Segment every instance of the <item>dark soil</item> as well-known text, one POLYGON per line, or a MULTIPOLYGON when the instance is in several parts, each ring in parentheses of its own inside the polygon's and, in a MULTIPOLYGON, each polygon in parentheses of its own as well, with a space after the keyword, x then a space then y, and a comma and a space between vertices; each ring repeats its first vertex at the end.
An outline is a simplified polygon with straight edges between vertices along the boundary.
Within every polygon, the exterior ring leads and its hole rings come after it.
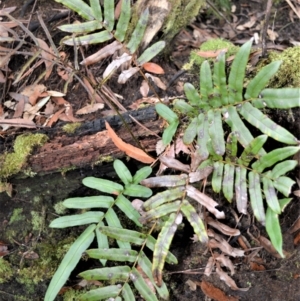
MULTIPOLYGON (((7 283, 0 284, 0 301, 17 301, 42 300, 50 280, 50 276, 56 268, 61 258, 55 254, 55 249, 71 242, 79 232, 70 234, 69 230, 54 230, 48 228, 49 222, 56 217, 53 206, 57 203, 69 197, 90 195, 91 191, 82 186, 81 180, 87 176, 115 178, 111 164, 104 164, 88 169, 82 169, 60 174, 40 175, 30 178, 15 177, 9 181, 13 186, 13 196, 9 197, 4 193, 0 193, 0 242, 8 245, 9 254, 3 257, 12 264, 13 275, 7 283), (12 222, 12 217, 16 209, 23 209, 18 221, 12 222), (35 274, 35 267, 42 261, 44 266, 39 266, 38 273, 43 273, 44 277, 35 274), (32 259, 27 253, 31 251, 39 257, 32 259), (46 245, 53 250, 42 253, 46 245), (53 259, 53 263, 46 263, 47 257, 53 259), (43 217, 39 223, 35 216, 43 217)), ((234 260, 236 272, 233 278, 239 287, 251 287, 247 292, 232 290, 214 273, 209 277, 202 275, 210 254, 205 252, 202 245, 191 242, 192 230, 188 225, 175 236, 171 250, 177 256, 179 264, 175 266, 166 266, 165 279, 170 289, 172 301, 210 300, 198 286, 196 290, 191 290, 187 283, 188 280, 199 282, 204 280, 221 289, 229 295, 238 297, 242 301, 300 301, 300 245, 294 245, 289 229, 299 216, 300 211, 299 198, 295 197, 280 218, 284 241, 284 249, 289 253, 285 259, 277 259, 262 249, 258 253, 266 270, 260 271, 252 270, 248 262, 241 260, 234 260)), ((285 0, 272 8, 271 21, 279 35, 276 45, 284 47, 290 46, 289 41, 299 39, 300 25, 296 17, 294 23, 289 20, 290 8, 285 0)), ((137 75, 125 85, 119 85, 114 77, 108 83, 109 87, 124 98, 123 104, 126 108, 141 96, 139 90, 142 80, 141 76, 137 75)), ((164 68, 165 73, 161 78, 165 83, 169 83, 182 64, 188 60, 188 53, 192 47, 184 44, 185 50, 180 58, 160 57, 153 60, 164 68)), ((235 1, 237 8, 237 15, 244 24, 250 15, 263 19, 264 1, 235 1)), ((299 137, 300 133, 299 125, 300 113, 298 109, 293 111, 295 121, 291 123, 287 112, 270 112, 274 120, 280 120, 280 124, 299 137)), ((86 103, 87 95, 81 85, 76 82, 66 97, 76 111, 86 103)), ((208 29, 222 34, 226 22, 204 12, 195 21, 194 25, 207 24, 208 29)), ((39 0, 36 5, 31 19, 36 20, 35 12, 40 11, 45 20, 62 6, 53 1, 39 0)), ((176 82, 194 82, 194 75, 183 74, 165 91, 159 91, 160 97, 177 97, 176 82)), ((48 28, 55 43, 58 44, 63 35, 56 27, 67 22, 67 19, 52 22, 48 28)), ((48 90, 62 91, 63 83, 54 72, 46 83, 48 90)), ((0 7, 17 6, 14 16, 19 17, 24 1, 16 0, 3 0, 0 7)), ((233 37, 232 41, 238 44, 250 38, 253 33, 252 29, 246 30, 233 37)), ((13 58, 9 65, 11 69, 17 71, 24 62, 24 57, 20 55, 13 58)), ((91 67, 95 77, 101 76, 108 63, 104 62, 91 67)), ((252 216, 244 216, 240 223, 245 225, 253 223, 252 216)), ((86 269, 90 262, 82 262, 76 273, 86 269)), ((72 287, 78 280, 74 274, 67 285, 72 287)), ((39 28, 34 32, 37 37, 44 38, 43 30, 39 28)), ((29 5, 23 18, 28 18, 31 14, 32 5, 29 5)), ((230 207, 220 195, 215 195, 217 201, 230 207)), ((36 79, 39 69, 28 80, 28 85, 36 79)), ((267 236, 263 227, 256 224, 262 236, 267 236)), ((253 243, 247 232, 248 228, 245 226, 242 233, 253 243)), ((94 53, 96 46, 87 49, 87 54, 94 53)), ((64 49, 73 57, 73 47, 64 49)), ((93 120, 97 114, 88 114, 87 119, 93 120)), ((299 175, 299 167, 293 174, 293 178, 299 175)), ((139 167, 130 163, 133 171, 139 167)), ((174 47, 179 44, 174 40, 174 47)), ((234 248, 239 246, 233 243, 234 248)))

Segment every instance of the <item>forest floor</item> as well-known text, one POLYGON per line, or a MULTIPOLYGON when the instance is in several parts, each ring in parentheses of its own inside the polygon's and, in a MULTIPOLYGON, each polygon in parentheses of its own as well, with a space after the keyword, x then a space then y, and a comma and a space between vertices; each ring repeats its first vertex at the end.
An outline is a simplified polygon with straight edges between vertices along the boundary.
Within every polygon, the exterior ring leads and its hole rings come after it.
MULTIPOLYGON (((0 301, 17 301, 42 300, 49 283, 49 276, 55 269, 57 262, 52 263, 48 258, 60 259, 53 249, 45 251, 46 246, 57 246, 61 250, 72 241, 68 231, 48 230, 48 224, 55 216, 53 206, 65 198, 84 195, 89 191, 81 185, 81 180, 88 175, 107 177, 114 175, 110 163, 92 168, 84 168, 59 174, 41 175, 30 178, 13 177, 9 179, 11 196, 4 192, 0 193, 0 256, 10 263, 6 270, 0 260, 0 301), (42 271, 43 275, 37 275, 42 271)), ((235 273, 232 277, 239 288, 249 287, 249 291, 231 290, 215 272, 208 277, 203 274, 209 255, 199 244, 192 241, 193 231, 188 225, 176 234, 170 250, 177 256, 179 264, 175 266, 166 266, 165 279, 169 285, 172 301, 214 300, 210 294, 200 289, 201 283, 208 283, 212 285, 209 290, 216 292, 218 287, 227 295, 215 300, 222 301, 282 301, 300 301, 300 272, 299 197, 295 197, 285 210, 280 219, 284 242, 283 249, 288 253, 285 259, 278 258, 263 248, 259 248, 254 261, 248 258, 234 259, 235 273), (291 227, 298 221, 298 232, 291 233, 291 227)), ((183 65, 188 62, 191 50, 199 48, 204 41, 213 38, 224 38, 239 46, 251 38, 257 32, 259 36, 265 13, 265 1, 232 1, 231 13, 227 14, 226 20, 209 9, 204 9, 188 28, 172 41, 171 52, 167 57, 158 56, 152 60, 164 69, 164 74, 157 76, 169 88, 157 90, 162 99, 179 97, 183 95, 183 83, 197 81, 197 76, 191 72, 179 73, 183 65)), ((300 21, 287 1, 279 1, 271 10, 267 40, 267 51, 273 50, 280 52, 289 47, 298 47, 300 69, 300 43, 299 39, 300 21)), ((11 98, 7 92, 18 92, 34 82, 45 69, 44 64, 36 67, 16 84, 12 86, 12 80, 29 57, 23 54, 31 51, 30 45, 19 50, 24 53, 12 56, 8 64, 10 76, 7 81, 1 82, 0 117, 7 112, 3 103, 11 98)), ((60 11, 64 7, 52 0, 38 0, 27 7, 23 6, 24 1, 14 0, 2 0, 0 4, 0 8, 17 6, 11 15, 20 20, 37 20, 38 11, 44 20, 60 11)), ((144 92, 141 88, 143 80, 142 76, 136 75, 124 84, 119 84, 114 76, 105 84, 115 93, 119 95, 123 106, 128 110, 137 108, 144 92)), ((85 107, 89 101, 86 89, 75 79, 69 86, 65 99, 75 112, 85 107)), ((263 227, 254 222, 254 217, 250 213, 244 220, 243 235, 257 248, 260 236, 267 236, 263 227), (257 231, 250 236, 246 225, 256 224, 257 231)), ((286 113, 272 112, 273 119, 279 121, 294 135, 300 139, 300 109, 293 110, 294 121, 290 123, 286 113)), ((74 114, 57 115, 58 122, 90 121, 111 114, 110 108, 105 106, 103 110, 78 116, 74 114)), ((0 130, 0 153, 9 150, 12 146, 10 134, 30 132, 28 125, 24 127, 18 124, 13 128, 0 130)), ((48 91, 63 91, 65 82, 62 74, 53 70, 48 79, 42 81, 48 91)), ((47 27, 57 47, 64 35, 56 26, 68 23, 68 19, 73 20, 77 17, 72 14, 64 18, 51 22, 47 27)), ((108 59, 90 66, 94 78, 101 77, 108 64, 108 59)), ((82 262, 76 269, 67 285, 74 287, 78 281, 77 274, 91 264, 82 262)), ((220 202, 229 213, 234 209, 221 196, 212 193, 212 197, 220 202)), ((44 30, 39 26, 32 31, 37 38, 47 41, 44 30)), ((64 54, 71 62, 74 58, 74 47, 63 47, 64 54)), ((39 118, 34 119, 35 124, 42 126, 47 120, 42 113, 39 118)), ((92 46, 85 49, 85 56, 97 51, 97 46, 92 46)), ((300 15, 300 2, 294 1, 296 9, 300 15)), ((299 166, 293 174, 294 179, 299 178, 299 166)), ((82 67, 78 72, 79 78, 87 71, 82 67)), ((56 119, 48 120, 55 129, 56 119)), ((48 106, 47 110, 57 112, 56 108, 48 106)), ((154 99, 146 96, 148 104, 154 99)), ((9 111, 6 116, 12 116, 15 112, 9 111)), ((257 64, 259 58, 251 63, 257 64)))

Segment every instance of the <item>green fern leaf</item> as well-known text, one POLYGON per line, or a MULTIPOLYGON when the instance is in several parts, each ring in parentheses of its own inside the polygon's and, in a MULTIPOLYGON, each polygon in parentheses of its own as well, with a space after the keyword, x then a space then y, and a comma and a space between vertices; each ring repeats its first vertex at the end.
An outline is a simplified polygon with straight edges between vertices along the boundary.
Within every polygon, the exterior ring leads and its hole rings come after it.
POLYGON ((91 34, 69 39, 63 41, 64 44, 68 45, 73 46, 75 41, 76 46, 77 45, 88 45, 93 44, 102 43, 109 40, 113 38, 113 35, 109 32, 105 30, 98 33, 91 34))
POLYGON ((56 297, 58 293, 65 283, 73 270, 78 263, 81 258, 83 252, 89 247, 92 242, 94 238, 94 231, 97 226, 92 224, 88 227, 85 230, 76 240, 72 245, 66 254, 54 275, 52 278, 47 290, 44 301, 53 301, 56 297))
POLYGON ((97 289, 91 290, 85 293, 80 295, 80 301, 92 301, 105 300, 111 298, 117 297, 121 292, 121 290, 120 286, 116 285, 109 285, 111 286, 102 287, 97 289))
POLYGON ((155 106, 157 113, 169 123, 169 124, 177 122, 179 119, 177 115, 167 106, 161 103, 157 103, 155 106))
MULTIPOLYGON (((258 107, 266 106, 270 108, 287 109, 297 107, 299 107, 300 103, 300 88, 284 88, 280 89, 264 89, 261 93, 261 99, 259 100, 260 106, 258 107)), ((255 101, 254 103, 256 107, 256 105, 258 101, 255 101)))
POLYGON ((133 179, 131 174, 129 170, 123 162, 119 160, 115 160, 113 163, 114 168, 117 174, 124 184, 127 185, 131 183, 133 179))
POLYGON ((171 187, 182 186, 186 184, 188 177, 188 175, 184 174, 180 174, 182 175, 170 175, 155 177, 149 178, 142 181, 141 180, 141 184, 146 186, 149 187, 171 187))
POLYGON ((112 197, 106 196, 92 196, 88 197, 80 197, 70 198, 63 201, 63 205, 67 208, 74 209, 79 209, 100 208, 109 208, 113 204, 114 200, 112 197))
POLYGON ((260 135, 252 140, 245 148, 237 162, 241 165, 247 167, 252 160, 259 152, 262 148, 262 147, 267 140, 268 136, 266 135, 260 135))
POLYGON ((125 36, 128 26, 131 14, 130 0, 122 0, 121 12, 118 23, 117 24, 116 31, 114 35, 117 40, 121 42, 124 40, 125 36))
POLYGON ((178 226, 182 221, 182 215, 180 214, 172 213, 167 220, 161 230, 158 236, 154 251, 153 258, 153 268, 152 266, 154 280, 157 282, 158 286, 160 286, 162 282, 162 272, 165 262, 166 256, 168 252, 173 238, 178 226))
POLYGON ((83 23, 73 24, 67 24, 59 26, 57 27, 61 30, 65 32, 76 33, 85 33, 94 31, 103 27, 101 23, 97 20, 92 20, 94 21, 88 21, 83 23))
POLYGON ((180 207, 181 201, 174 201, 174 202, 161 205, 161 206, 155 208, 148 211, 144 214, 143 215, 140 220, 143 223, 141 224, 146 224, 153 220, 158 219, 161 217, 166 216, 171 213, 176 212, 177 212, 179 207, 180 207))
POLYGON ((279 148, 272 151, 264 155, 251 165, 253 169, 257 172, 263 172, 265 168, 271 167, 272 166, 278 162, 283 160, 293 155, 299 151, 300 147, 289 146, 287 147, 279 148))
POLYGON ((169 300, 169 293, 166 285, 163 281, 161 286, 156 285, 152 273, 152 263, 148 258, 143 251, 140 254, 138 261, 138 265, 143 271, 150 280, 152 284, 155 288, 160 297, 165 300, 169 300))
POLYGON ((248 176, 249 182, 249 191, 251 206, 253 210, 254 215, 259 222, 263 225, 265 225, 265 214, 262 196, 261 191, 260 180, 260 176, 258 173, 250 172, 248 176))
POLYGON ((146 166, 138 170, 134 176, 133 177, 132 183, 134 184, 138 184, 143 180, 147 178, 152 172, 152 168, 150 166, 146 166))
POLYGON ((114 0, 104 0, 104 22, 103 22, 106 29, 111 32, 113 30, 114 26, 114 0))
POLYGON ((148 188, 140 185, 134 184, 130 184, 126 186, 125 187, 124 192, 122 192, 126 195, 134 197, 149 197, 153 194, 152 193, 151 189, 148 188))
POLYGON ((214 94, 219 96, 220 101, 218 101, 218 107, 222 105, 228 105, 228 93, 226 83, 225 62, 225 55, 226 54, 222 53, 218 56, 217 61, 214 65, 214 72, 213 76, 214 88, 214 94))
POLYGON ((154 209, 163 204, 167 202, 169 202, 173 201, 177 199, 182 199, 182 198, 184 195, 184 186, 183 186, 172 189, 164 191, 156 194, 143 203, 143 208, 147 211, 154 209))
POLYGON ((279 177, 286 174, 290 171, 292 170, 297 166, 298 162, 295 160, 286 160, 283 162, 279 163, 272 169, 271 173, 271 177, 274 179, 278 178, 279 177))
POLYGON ((130 40, 127 45, 127 49, 128 48, 130 53, 132 54, 135 53, 142 40, 148 22, 149 14, 149 10, 147 9, 145 10, 144 10, 140 17, 136 26, 133 32, 130 40))
POLYGON ((131 271, 130 267, 126 266, 115 266, 117 267, 100 268, 88 270, 80 273, 79 276, 87 280, 101 280, 120 281, 125 281, 128 279, 130 271, 131 271))
POLYGON ((210 136, 213 149, 216 154, 222 156, 225 152, 225 146, 224 133, 222 123, 221 112, 217 110, 216 111, 210 110, 207 113, 209 126, 208 131, 210 136))
POLYGON ((198 124, 198 117, 194 117, 188 126, 184 133, 183 140, 184 144, 189 145, 187 144, 191 144, 194 140, 197 134, 198 124))
POLYGON ((97 23, 102 23, 102 12, 101 7, 99 1, 100 0, 89 0, 91 9, 92 11, 93 17, 99 22, 97 23))
POLYGON ((131 273, 130 274, 130 278, 132 281, 135 287, 141 295, 146 301, 158 301, 158 299, 156 297, 156 296, 151 289, 146 283, 145 281, 139 272, 136 268, 133 268, 131 273))
MULTIPOLYGON (((120 232, 125 229, 123 229, 119 219, 113 208, 109 208, 106 213, 105 216, 106 221, 108 225, 111 228, 119 228, 119 232, 120 232)), ((119 241, 117 238, 117 243, 120 248, 125 249, 129 249, 131 248, 129 243, 128 242, 121 239, 119 241)), ((107 233, 104 233, 102 230, 103 226, 98 228, 103 234, 107 235, 107 233)))
POLYGON ((119 184, 108 180, 92 177, 87 177, 83 179, 82 183, 86 186, 90 188, 96 189, 105 193, 119 195, 123 190, 123 186, 119 184))
POLYGON ((63 228, 82 225, 94 223, 98 223, 103 219, 104 213, 102 212, 97 211, 93 212, 89 211, 91 212, 85 212, 85 213, 67 216, 63 216, 53 220, 50 224, 49 227, 56 228, 63 228))
POLYGON ((134 301, 136 300, 131 288, 130 287, 128 283, 124 283, 122 290, 122 297, 123 297, 125 301, 134 301))
POLYGON ((85 19, 88 20, 92 20, 94 19, 92 10, 84 1, 80 0, 54 0, 57 2, 62 4, 67 7, 76 12, 85 19))
POLYGON ((278 215, 269 207, 266 212, 266 229, 269 236, 274 247, 281 256, 281 257, 285 257, 283 253, 282 246, 283 242, 282 237, 280 225, 278 215))
POLYGON ((213 165, 214 169, 212 179, 212 186, 214 191, 218 193, 221 191, 223 175, 223 171, 224 165, 222 162, 217 162, 219 161, 213 163, 213 165))
MULTIPOLYGON (((98 228, 94 231, 96 232, 97 245, 99 249, 109 249, 109 246, 108 237, 100 232, 98 228)), ((100 261, 104 267, 106 264, 107 260, 103 259, 100 259, 100 261)), ((102 226, 104 226, 104 224, 105 223, 101 222, 97 225, 102 226)))
POLYGON ((295 137, 289 132, 285 129, 274 122, 264 114, 258 109, 254 107, 249 103, 245 103, 239 107, 239 111, 242 116, 251 124, 262 131, 264 133, 276 140, 288 144, 297 144, 298 142, 297 138, 295 137))
POLYGON ((248 201, 247 188, 246 178, 247 174, 247 169, 243 167, 238 166, 235 170, 235 193, 237 206, 238 212, 243 214, 247 214, 247 205, 248 201))
POLYGON ((137 64, 140 66, 141 66, 147 62, 148 62, 159 53, 163 50, 165 46, 165 42, 163 41, 158 41, 146 49, 137 60, 137 64))
MULTIPOLYGON (((213 94, 213 87, 212 74, 210 66, 208 62, 209 61, 204 61, 201 66, 200 71, 200 88, 201 98, 203 101, 203 102, 208 104, 209 97, 213 94)), ((207 110, 209 108, 208 106, 207 110)))
POLYGON ((228 80, 229 92, 229 103, 234 104, 241 102, 243 99, 243 94, 242 96, 243 88, 243 83, 245 75, 245 72, 250 52, 252 44, 252 40, 251 40, 246 43, 242 45, 240 49, 236 55, 231 67, 231 69, 228 80))
POLYGON ((273 181, 273 183, 274 187, 285 196, 287 197, 290 195, 292 186, 295 184, 295 181, 294 181, 287 177, 283 176, 282 176, 273 181))
POLYGON ((182 99, 175 99, 173 103, 174 108, 179 111, 180 111, 181 114, 188 115, 188 116, 191 115, 191 116, 195 114, 196 111, 195 108, 194 108, 185 101, 182 99))
POLYGON ((234 177, 235 167, 231 164, 227 163, 229 164, 225 164, 224 169, 224 173, 222 185, 222 189, 225 197, 229 202, 232 202, 233 196, 234 177))
POLYGON ((202 102, 200 96, 197 91, 193 85, 189 83, 185 83, 184 86, 184 91, 186 96, 189 101, 189 103, 193 106, 200 106, 200 105, 202 102))
POLYGON ((236 160, 238 147, 237 144, 237 134, 233 132, 232 132, 228 135, 227 140, 227 142, 225 146, 225 150, 226 156, 225 161, 228 162, 235 162, 236 160))
POLYGON ((184 200, 181 207, 181 210, 193 228, 200 242, 205 243, 209 242, 208 241, 208 236, 206 231, 205 226, 195 209, 187 200, 184 200))
POLYGON ((199 155, 200 155, 201 160, 206 160, 209 156, 209 151, 207 145, 207 143, 209 139, 209 132, 208 134, 209 125, 207 115, 205 115, 202 113, 201 112, 198 116, 198 121, 199 125, 197 129, 198 133, 197 142, 198 150, 197 150, 199 155))
POLYGON ((279 214, 281 213, 281 210, 277 196, 277 194, 274 186, 272 180, 269 179, 270 173, 269 171, 263 178, 262 176, 263 189, 264 193, 268 206, 274 213, 279 214))
POLYGON ((140 215, 136 209, 134 208, 129 200, 121 194, 121 195, 118 196, 115 203, 123 212, 127 217, 133 221, 136 225, 141 227, 142 226, 140 222, 139 221, 140 215))
MULTIPOLYGON (((138 252, 134 250, 128 249, 124 249, 110 248, 109 251, 107 249, 103 249, 97 248, 99 249, 90 249, 86 251, 86 253, 90 258, 97 259, 103 259, 107 260, 116 261, 127 262, 125 261, 131 262, 135 262, 138 256, 138 252)), ((84 277, 85 279, 85 276, 81 276, 84 277)))
POLYGON ((278 70, 282 62, 280 61, 276 61, 278 62, 273 62, 270 64, 262 68, 258 74, 251 80, 247 87, 245 94, 245 99, 252 99, 257 98, 262 90, 266 86, 269 81, 274 75, 278 70))

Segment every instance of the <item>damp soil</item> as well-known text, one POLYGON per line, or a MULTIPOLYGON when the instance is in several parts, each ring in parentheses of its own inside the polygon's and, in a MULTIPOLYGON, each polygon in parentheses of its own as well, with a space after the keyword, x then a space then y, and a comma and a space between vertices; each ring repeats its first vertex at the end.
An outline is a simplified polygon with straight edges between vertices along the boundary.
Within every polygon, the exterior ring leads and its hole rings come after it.
MULTIPOLYGON (((3 258, 11 264, 7 272, 0 279, 0 301, 35 301, 42 300, 53 272, 57 267, 65 251, 82 229, 66 230, 49 229, 48 224, 58 215, 53 208, 56 204, 69 197, 93 195, 95 193, 81 185, 82 179, 87 176, 104 177, 108 179, 117 179, 110 163, 104 165, 62 173, 29 177, 15 177, 9 180, 13 187, 12 198, 5 193, 0 193, 0 246, 5 243, 10 253, 3 258)), ((170 250, 177 256, 179 264, 174 266, 166 266, 164 277, 171 294, 170 300, 177 301, 210 300, 201 290, 199 286, 194 290, 187 284, 189 279, 195 282, 207 281, 226 292, 228 296, 235 296, 242 301, 300 301, 300 245, 293 245, 293 235, 288 231, 300 214, 299 198, 295 197, 280 217, 284 241, 284 249, 289 253, 285 259, 277 259, 262 249, 258 252, 266 270, 260 271, 252 270, 245 260, 233 260, 237 272, 232 276, 239 287, 251 287, 247 292, 231 290, 214 272, 210 277, 204 276, 204 269, 210 255, 201 244, 192 242, 193 231, 187 223, 176 235, 170 250)), ((282 29, 280 33, 281 42, 292 39, 297 40, 299 32, 299 21, 287 22, 289 15, 289 8, 286 1, 281 1, 277 6, 277 15, 272 14, 275 26, 282 29)), ((113 77, 108 83, 114 92, 123 96, 125 108, 140 97, 139 90, 142 80, 141 76, 137 76, 127 84, 120 86, 113 77)), ((274 120, 280 120, 280 124, 288 129, 296 136, 300 136, 299 126, 300 114, 299 110, 293 110, 294 121, 290 122, 290 112, 269 112, 274 120)), ((178 64, 167 56, 154 59, 165 69, 164 81, 168 83, 179 70, 178 64)), ((35 12, 39 10, 44 18, 56 13, 62 7, 54 1, 37 1, 37 4, 31 19, 36 20, 35 12)), ((75 84, 67 96, 75 110, 82 107, 87 96, 81 85, 75 84)), ((235 1, 240 14, 253 14, 263 10, 261 1, 235 1)), ((95 261, 82 261, 65 286, 74 288, 78 282, 76 274, 88 268, 100 266, 95 261)), ((262 235, 266 235, 264 229, 249 216, 244 216, 241 221, 243 234, 251 241, 247 233, 247 225, 254 224, 262 235)), ((58 44, 63 35, 56 27, 64 21, 58 20, 48 25, 54 42, 58 44)), ((21 12, 24 1, 14 0, 3 0, 0 6, 18 6, 13 16, 18 17, 21 12)), ((53 74, 46 84, 49 90, 61 90, 64 83, 53 74)), ((234 204, 229 204, 219 195, 212 195, 228 212, 228 219, 232 219, 230 207, 234 208, 234 204)), ((16 71, 24 62, 24 56, 16 56, 10 63, 9 67, 16 71)), ((174 84, 166 91, 159 91, 161 97, 172 97, 178 95, 174 84)), ((94 76, 101 76, 107 62, 93 67, 94 76)), ((176 81, 193 82, 193 75, 183 74, 176 81)), ((213 17, 214 25, 221 30, 224 22, 213 17)), ((39 27, 35 32, 35 36, 44 38, 44 32, 39 27)), ((251 34, 245 30, 238 39, 248 39, 251 34)), ((32 5, 29 5, 23 18, 28 18, 31 14, 32 5)), ((132 171, 137 170, 140 166, 130 161, 129 166, 132 171)), ((200 15, 196 21, 200 22, 211 18, 206 15, 200 15)), ((189 56, 185 53, 181 60, 186 62, 189 56)), ((293 172, 294 178, 299 175, 299 168, 293 172)), ((92 53, 96 49, 92 47, 87 51, 92 53)), ((88 118, 92 120, 96 116, 92 114, 88 118)), ((237 248, 236 242, 232 241, 232 246, 237 248)), ((67 49, 72 58, 72 49, 67 49)), ((40 70, 35 70, 37 77, 40 70)), ((34 76, 29 79, 34 81, 34 76)), ((61 296, 56 300, 62 300, 61 296)))

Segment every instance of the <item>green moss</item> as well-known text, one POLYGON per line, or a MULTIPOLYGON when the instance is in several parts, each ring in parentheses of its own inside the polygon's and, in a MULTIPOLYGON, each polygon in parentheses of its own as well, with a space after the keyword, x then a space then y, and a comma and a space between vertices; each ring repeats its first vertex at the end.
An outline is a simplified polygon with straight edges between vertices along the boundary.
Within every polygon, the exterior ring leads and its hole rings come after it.
POLYGON ((14 153, 5 153, 0 156, 0 178, 6 178, 12 175, 16 174, 21 171, 22 167, 26 162, 27 157, 32 151, 35 146, 40 146, 44 144, 48 139, 46 135, 42 134, 24 134, 18 136, 15 141, 14 146, 14 153))
MULTIPOLYGON (((226 58, 234 54, 236 54, 239 49, 239 47, 235 45, 228 41, 221 39, 212 39, 203 43, 200 48, 201 51, 212 51, 224 49, 226 48, 227 50, 226 54, 226 58)), ((183 69, 188 70, 192 69, 197 66, 197 72, 199 72, 199 66, 207 59, 202 57, 201 57, 196 53, 200 50, 195 50, 191 52, 189 62, 183 66, 183 69)))
POLYGON ((25 261, 24 266, 20 269, 16 278, 19 283, 25 284, 27 289, 32 289, 36 285, 43 281, 51 279, 56 270, 60 263, 63 257, 69 249, 75 238, 69 237, 64 240, 54 244, 50 243, 41 243, 37 244, 35 252, 39 255, 39 258, 35 260, 25 261))
POLYGON ((63 204, 63 202, 59 202, 55 204, 54 207, 55 212, 59 215, 61 215, 65 214, 67 209, 63 204))
POLYGON ((273 88, 292 87, 300 87, 300 70, 299 66, 300 54, 300 46, 288 48, 282 52, 279 53, 274 51, 270 52, 267 60, 260 63, 257 68, 257 72, 264 66, 274 61, 283 61, 278 71, 275 75, 270 81, 269 86, 273 88))
POLYGON ((0 258, 0 284, 8 282, 12 277, 13 276, 13 272, 11 264, 7 261, 1 257, 0 258))
POLYGON ((81 124, 80 122, 77 122, 73 123, 69 123, 63 126, 62 129, 67 133, 71 134, 75 132, 77 128, 78 128, 82 125, 81 124))
POLYGON ((25 216, 21 213, 23 213, 23 208, 17 208, 15 209, 14 209, 13 213, 9 221, 9 224, 11 224, 15 222, 18 222, 25 219, 25 216))
POLYGON ((31 221, 32 225, 32 229, 37 231, 41 231, 43 229, 45 220, 44 215, 39 212, 33 211, 31 211, 31 215, 32 217, 31 221))
POLYGON ((99 156, 98 160, 93 164, 98 165, 100 165, 104 162, 108 163, 113 161, 115 159, 111 156, 99 156))

